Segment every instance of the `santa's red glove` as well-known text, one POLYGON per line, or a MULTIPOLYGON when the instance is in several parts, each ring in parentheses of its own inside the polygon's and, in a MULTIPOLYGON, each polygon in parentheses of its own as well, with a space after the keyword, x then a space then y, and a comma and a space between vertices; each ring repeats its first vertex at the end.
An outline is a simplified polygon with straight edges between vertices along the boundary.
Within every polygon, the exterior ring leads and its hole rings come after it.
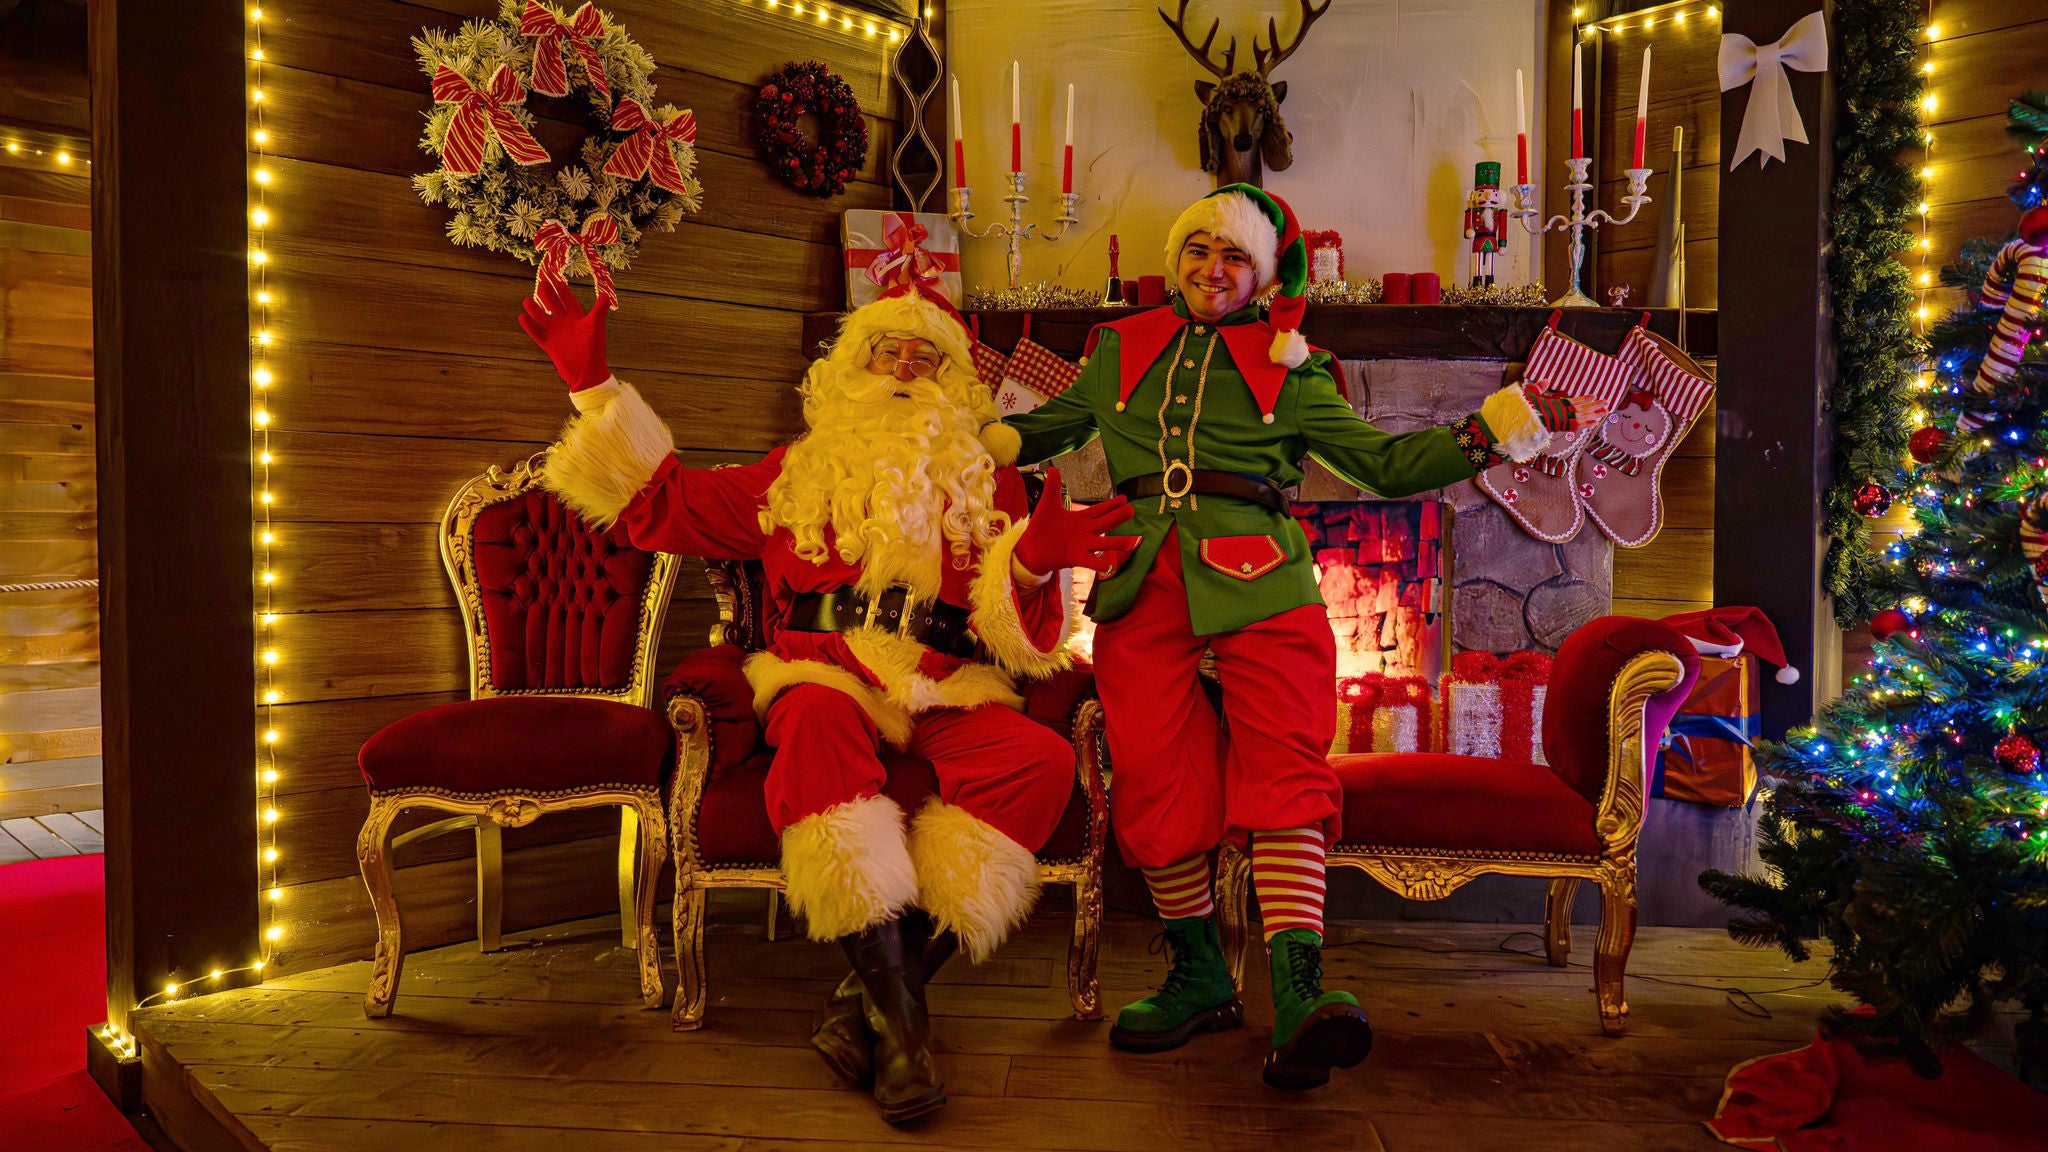
POLYGON ((1046 486, 1014 549, 1013 556, 1019 565, 1040 578, 1069 567, 1089 569, 1106 574, 1138 547, 1140 536, 1108 536, 1108 530, 1128 521, 1136 514, 1123 495, 1082 509, 1065 507, 1062 478, 1057 468, 1048 469, 1046 486))
POLYGON ((606 365, 605 330, 607 308, 594 308, 586 312, 569 289, 545 282, 540 289, 540 300, 530 296, 523 302, 519 325, 550 358, 572 394, 603 383, 613 375, 606 365))

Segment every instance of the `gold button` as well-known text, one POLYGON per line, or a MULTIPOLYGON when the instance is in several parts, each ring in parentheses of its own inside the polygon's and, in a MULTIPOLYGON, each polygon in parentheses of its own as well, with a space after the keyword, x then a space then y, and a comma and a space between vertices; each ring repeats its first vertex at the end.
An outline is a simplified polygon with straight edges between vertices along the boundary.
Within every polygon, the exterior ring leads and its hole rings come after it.
POLYGON ((1175 508, 1181 507, 1182 501, 1177 498, 1170 500, 1170 507, 1175 508))
POLYGON ((1187 397, 1184 395, 1176 395, 1173 400, 1177 404, 1187 404, 1187 397))
POLYGON ((1205 335, 1207 331, 1206 327, 1201 325, 1196 325, 1193 332, 1197 335, 1205 335))
POLYGON ((1192 369, 1196 367, 1196 362, 1191 358, 1186 358, 1183 363, 1183 367, 1187 369, 1192 369))
POLYGON ((1243 562, 1240 568, 1241 573, 1248 575, 1252 573, 1253 569, 1253 565, 1248 562, 1243 562))
POLYGON ((1174 426, 1169 429, 1170 436, 1180 436, 1182 431, 1179 426, 1174 426))

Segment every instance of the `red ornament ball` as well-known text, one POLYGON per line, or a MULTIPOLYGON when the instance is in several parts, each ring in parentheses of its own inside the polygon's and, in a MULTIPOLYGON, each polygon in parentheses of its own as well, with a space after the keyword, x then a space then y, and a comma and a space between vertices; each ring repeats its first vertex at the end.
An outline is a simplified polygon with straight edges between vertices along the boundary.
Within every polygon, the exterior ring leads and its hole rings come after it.
POLYGON ((1901 610, 1894 607, 1879 612, 1870 619, 1869 626, 1874 638, 1883 641, 1898 632, 1909 630, 1912 626, 1911 618, 1901 610))
POLYGON ((2032 244, 2038 246, 2048 241, 2048 206, 2037 206, 2024 213, 2019 222, 2018 229, 2022 237, 2032 244))
POLYGON ((1881 516, 1890 508, 1893 498, 1892 494, 1881 484, 1875 481, 1868 481, 1858 488, 1853 497, 1853 506, 1858 513, 1867 517, 1881 516))
POLYGON ((1913 459, 1920 464, 1930 464, 1948 440, 1950 435, 1941 429, 1934 427, 1923 427, 1912 434, 1909 443, 1909 451, 1913 459))
POLYGON ((2009 773, 2032 773, 2040 768, 2040 749, 2033 741, 2024 735, 2012 734, 2004 738, 1995 746, 1994 757, 2000 766, 2009 773))

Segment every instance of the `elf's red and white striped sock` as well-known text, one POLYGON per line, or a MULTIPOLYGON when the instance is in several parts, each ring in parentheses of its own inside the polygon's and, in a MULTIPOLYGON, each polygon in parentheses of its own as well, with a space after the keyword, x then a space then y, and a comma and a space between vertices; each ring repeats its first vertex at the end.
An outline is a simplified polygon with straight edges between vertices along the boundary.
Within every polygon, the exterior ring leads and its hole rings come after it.
POLYGON ((1162 919, 1174 919, 1210 916, 1214 910, 1209 863, 1206 854, 1199 854, 1180 863, 1164 868, 1143 870, 1148 889, 1162 919))
POLYGON ((1326 844, 1320 829, 1307 827, 1271 832, 1252 832, 1250 838, 1253 884, 1264 920, 1264 937, 1269 943, 1275 934, 1288 929, 1308 929, 1322 936, 1326 878, 1326 844))

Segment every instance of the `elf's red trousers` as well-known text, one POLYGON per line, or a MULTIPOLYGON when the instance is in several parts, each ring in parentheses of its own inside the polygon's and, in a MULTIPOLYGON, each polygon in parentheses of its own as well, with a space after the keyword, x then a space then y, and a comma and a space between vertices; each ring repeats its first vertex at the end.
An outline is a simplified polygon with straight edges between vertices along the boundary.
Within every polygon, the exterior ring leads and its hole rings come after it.
POLYGON ((1334 636, 1323 605, 1303 605, 1231 632, 1201 637, 1192 630, 1177 534, 1170 531, 1127 614, 1097 626, 1094 651, 1097 689, 1104 707, 1112 771, 1112 821, 1125 861, 1140 868, 1165 868, 1250 832, 1319 826, 1332 844, 1340 832, 1341 786, 1326 757, 1334 736, 1336 709, 1334 636), (1198 664, 1205 648, 1214 650, 1227 724, 1218 717, 1199 683, 1198 664))
MULTIPOLYGON (((907 752, 930 761, 938 778, 940 799, 987 823, 1028 851, 1037 851, 1054 831, 1076 784, 1074 747, 1059 733, 1002 704, 991 704, 969 709, 938 709, 917 714, 907 752)), ((764 788, 771 824, 779 837, 794 822, 833 806, 880 793, 886 778, 876 727, 852 696, 819 684, 800 684, 782 693, 767 710, 766 741, 776 749, 764 788)))

